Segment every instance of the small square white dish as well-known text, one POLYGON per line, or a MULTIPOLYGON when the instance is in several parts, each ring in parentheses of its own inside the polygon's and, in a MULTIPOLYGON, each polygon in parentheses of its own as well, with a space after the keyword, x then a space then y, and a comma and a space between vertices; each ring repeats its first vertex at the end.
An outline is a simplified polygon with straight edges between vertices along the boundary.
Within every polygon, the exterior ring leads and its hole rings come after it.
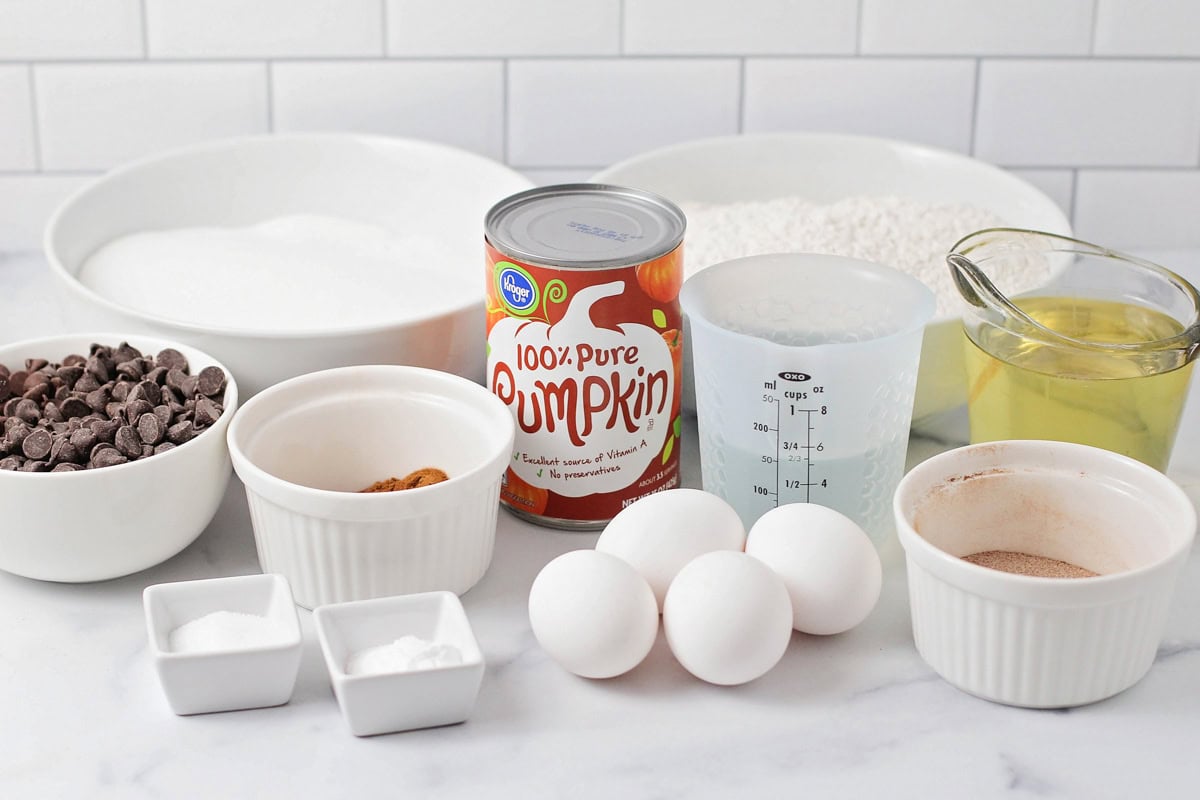
POLYGON ((359 737, 461 723, 470 717, 484 673, 484 660, 461 603, 453 592, 440 591, 320 606, 314 613, 316 628, 335 694, 351 732, 359 737), (429 641, 452 645, 462 654, 462 664, 374 674, 348 674, 348 662, 358 652, 390 644, 407 635, 429 641))
POLYGON ((302 640, 301 631, 290 586, 282 575, 265 574, 158 584, 147 587, 143 595, 150 649, 159 679, 172 712, 185 715, 275 706, 286 703, 292 695, 300 665, 302 640), (277 640, 259 645, 243 645, 201 650, 175 651, 171 646, 171 631, 215 612, 259 615, 272 621, 283 636, 277 640))

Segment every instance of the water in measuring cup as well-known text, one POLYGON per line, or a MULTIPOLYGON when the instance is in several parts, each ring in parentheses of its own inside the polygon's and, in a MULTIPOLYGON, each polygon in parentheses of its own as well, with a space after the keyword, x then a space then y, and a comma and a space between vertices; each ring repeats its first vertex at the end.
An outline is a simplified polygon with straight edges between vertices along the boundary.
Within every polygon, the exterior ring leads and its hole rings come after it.
POLYGON ((773 458, 766 448, 751 450, 729 447, 718 457, 702 460, 703 479, 706 486, 721 487, 716 490, 737 512, 748 530, 763 514, 779 505, 800 502, 813 502, 833 508, 856 522, 878 543, 887 537, 892 529, 891 490, 903 475, 907 445, 907 438, 898 438, 854 455, 815 451, 811 461, 787 461, 789 453, 783 452, 777 479, 775 462, 764 461, 764 456, 773 458), (709 469, 722 471, 725 476, 737 476, 736 480, 710 478, 709 469))

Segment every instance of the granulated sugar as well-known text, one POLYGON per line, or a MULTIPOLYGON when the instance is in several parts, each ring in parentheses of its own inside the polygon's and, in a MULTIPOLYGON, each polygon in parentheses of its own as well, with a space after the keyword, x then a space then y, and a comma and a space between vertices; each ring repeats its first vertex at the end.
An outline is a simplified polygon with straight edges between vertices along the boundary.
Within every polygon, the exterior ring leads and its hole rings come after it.
POLYGON ((296 215, 274 218, 246 227, 195 227, 136 232, 107 242, 85 260, 78 275, 80 282, 104 298, 147 314, 204 326, 262 332, 303 332, 339 330, 386 323, 454 308, 481 292, 475 272, 452 265, 436 242, 422 235, 399 235, 372 224, 321 215, 296 215))
MULTIPOLYGON (((806 252, 852 257, 896 268, 922 281, 936 293, 938 314, 956 313, 962 306, 945 261, 946 252, 961 238, 977 230, 1005 224, 991 212, 964 204, 934 204, 897 197, 855 196, 825 206, 796 197, 728 204, 682 204, 689 223, 685 247, 685 274, 689 277, 709 265, 735 258, 770 253, 806 252)), ((1041 285, 1049 274, 1045 261, 1032 261, 1020 267, 1021 273, 1006 276, 1006 290, 1023 291, 1041 285)))

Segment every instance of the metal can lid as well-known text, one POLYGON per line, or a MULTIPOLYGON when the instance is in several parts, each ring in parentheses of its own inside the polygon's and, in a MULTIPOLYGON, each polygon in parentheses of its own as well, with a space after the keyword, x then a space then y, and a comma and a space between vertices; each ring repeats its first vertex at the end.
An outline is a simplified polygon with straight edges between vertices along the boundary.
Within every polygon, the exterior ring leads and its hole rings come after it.
POLYGON ((660 196, 640 190, 604 184, 579 183, 540 187, 515 194, 496 204, 486 215, 485 225, 488 242, 510 257, 533 264, 584 269, 597 269, 640 264, 669 253, 682 241, 686 225, 685 215, 674 203, 660 196))

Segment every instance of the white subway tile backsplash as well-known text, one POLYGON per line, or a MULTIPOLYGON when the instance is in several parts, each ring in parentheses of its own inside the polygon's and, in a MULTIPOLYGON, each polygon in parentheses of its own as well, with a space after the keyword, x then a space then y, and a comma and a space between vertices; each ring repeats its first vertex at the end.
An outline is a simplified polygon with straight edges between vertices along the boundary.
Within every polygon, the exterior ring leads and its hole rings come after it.
POLYGON ((3 0, 0 4, 0 59, 85 59, 138 58, 143 55, 141 14, 139 0, 3 0))
POLYGON ((503 67, 500 61, 478 61, 277 63, 272 66, 274 123, 276 131, 325 130, 348 130, 433 140, 468 149, 502 161, 503 157, 503 67))
POLYGON ((1155 0, 1149 4, 1144 0, 1096 0, 1095 55, 1200 56, 1200 3, 1195 0, 1155 0))
POLYGON ((560 60, 512 61, 509 66, 509 162, 518 167, 573 167, 609 164, 635 154, 686 139, 737 133, 739 66, 733 59, 623 59, 615 60, 560 60))
POLYGON ((43 167, 52 170, 102 169, 151 152, 206 139, 265 132, 267 128, 266 69, 263 64, 176 64, 39 65, 35 67, 36 101, 43 167))
POLYGON ((0 115, 0 170, 31 170, 36 168, 36 157, 29 68, 25 66, 0 66, 0 115))
POLYGON ((1061 169, 1014 169, 1010 172, 1038 188, 1055 202, 1070 219, 1073 200, 1075 176, 1073 170, 1061 169))
POLYGON ((1098 61, 1019 61, 984 61, 980 78, 975 144, 976 155, 992 162, 1020 166, 1196 166, 1200 157, 1200 64, 1194 62, 1098 61))
POLYGON ((1093 0, 862 0, 861 53, 868 54, 1029 55, 1085 55, 1090 49, 1093 0))
POLYGON ((388 52, 393 55, 440 56, 523 56, 604 55, 619 53, 621 0, 506 0, 502 3, 491 0, 386 0, 388 52))
POLYGON ((786 54, 853 54, 856 48, 857 28, 857 0, 741 0, 735 3, 727 0, 625 0, 624 21, 625 52, 631 54, 767 55, 786 54))
POLYGON ((1095 243, 1116 248, 1151 246, 1162 248, 1183 247, 1200 247, 1200 227, 1197 223, 1197 211, 1200 207, 1200 170, 1080 170, 1076 191, 1074 227, 1079 237, 1095 243))
POLYGON ((155 0, 145 0, 147 39, 150 56, 167 58, 232 57, 374 56, 382 54, 383 31, 381 0, 155 0))
POLYGON ((924 60, 906 59, 748 59, 746 63, 744 109, 744 131, 749 132, 792 130, 814 130, 876 135, 910 140, 963 152, 969 151, 975 72, 974 61, 951 59, 924 60))
POLYGON ((40 250, 43 229, 50 215, 64 199, 89 180, 92 176, 80 175, 51 175, 30 174, 26 175, 0 175, 0 251, 40 250))

